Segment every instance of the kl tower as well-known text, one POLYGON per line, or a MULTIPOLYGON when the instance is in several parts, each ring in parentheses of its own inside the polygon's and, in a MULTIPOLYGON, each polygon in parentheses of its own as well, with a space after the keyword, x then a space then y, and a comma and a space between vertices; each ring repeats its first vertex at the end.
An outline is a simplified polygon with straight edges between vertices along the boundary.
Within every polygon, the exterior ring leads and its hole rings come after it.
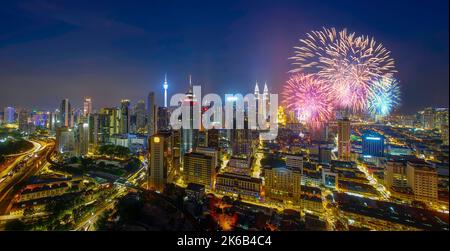
POLYGON ((164 90, 164 107, 167 107, 167 93, 168 85, 167 78, 167 74, 165 74, 165 78, 163 86, 164 90))

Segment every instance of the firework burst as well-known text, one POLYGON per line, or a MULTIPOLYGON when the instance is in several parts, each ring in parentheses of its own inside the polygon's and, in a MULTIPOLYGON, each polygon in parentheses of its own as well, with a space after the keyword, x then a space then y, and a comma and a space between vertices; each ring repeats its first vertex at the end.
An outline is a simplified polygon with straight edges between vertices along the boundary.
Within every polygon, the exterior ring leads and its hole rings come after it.
POLYGON ((334 108, 331 93, 329 86, 312 74, 293 74, 287 82, 282 93, 283 101, 287 109, 297 112, 301 120, 305 122, 310 126, 314 128, 320 127, 325 122, 332 118, 334 108))
POLYGON ((382 78, 374 83, 371 87, 371 90, 369 94, 367 107, 369 111, 372 116, 385 116, 391 113, 394 108, 400 104, 400 89, 397 81, 393 78, 382 78))
POLYGON ((325 28, 321 31, 313 31, 307 34, 307 39, 300 39, 300 46, 295 47, 295 56, 291 58, 295 67, 291 72, 316 73, 320 78, 328 83, 333 91, 338 107, 349 108, 354 111, 364 111, 367 107, 367 100, 370 90, 371 84, 378 79, 385 77, 391 77, 395 71, 395 65, 394 60, 390 57, 390 53, 382 44, 378 43, 372 38, 361 36, 356 36, 355 33, 348 33, 346 29, 339 32, 334 28, 329 29, 325 28))

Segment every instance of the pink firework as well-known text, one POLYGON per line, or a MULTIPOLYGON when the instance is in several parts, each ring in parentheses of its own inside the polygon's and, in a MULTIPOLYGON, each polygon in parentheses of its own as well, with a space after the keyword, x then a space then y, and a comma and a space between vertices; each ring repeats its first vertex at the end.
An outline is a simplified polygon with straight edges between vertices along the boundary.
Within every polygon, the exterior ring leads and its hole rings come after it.
POLYGON ((363 111, 367 109, 367 100, 371 89, 371 85, 381 78, 386 77, 392 77, 395 72, 395 63, 387 49, 373 38, 349 32, 345 29, 338 31, 334 28, 323 28, 322 30, 314 31, 306 34, 306 38, 300 40, 300 45, 295 48, 295 56, 291 58, 295 67, 291 72, 298 72, 315 73, 321 79, 325 80, 332 88, 335 97, 336 105, 342 108, 348 108, 354 111, 363 111))
POLYGON ((287 82, 282 93, 284 103, 286 108, 296 112, 300 120, 305 122, 311 127, 316 128, 321 126, 325 122, 329 121, 333 116, 334 107, 333 104, 332 92, 328 84, 311 74, 294 74, 287 82))

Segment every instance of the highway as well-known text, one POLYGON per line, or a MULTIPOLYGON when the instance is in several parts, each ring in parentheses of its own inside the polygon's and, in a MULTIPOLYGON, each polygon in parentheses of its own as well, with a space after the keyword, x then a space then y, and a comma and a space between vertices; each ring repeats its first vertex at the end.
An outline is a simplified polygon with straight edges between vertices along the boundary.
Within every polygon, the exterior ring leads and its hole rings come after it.
POLYGON ((41 141, 37 142, 32 140, 33 144, 38 144, 35 149, 24 156, 19 157, 18 160, 8 167, 7 166, 8 171, 6 175, 1 178, 5 178, 0 184, 0 215, 7 213, 14 197, 17 193, 22 187, 22 182, 27 180, 30 177, 37 173, 42 167, 46 165, 46 156, 52 153, 54 149, 54 142, 48 143, 41 141))

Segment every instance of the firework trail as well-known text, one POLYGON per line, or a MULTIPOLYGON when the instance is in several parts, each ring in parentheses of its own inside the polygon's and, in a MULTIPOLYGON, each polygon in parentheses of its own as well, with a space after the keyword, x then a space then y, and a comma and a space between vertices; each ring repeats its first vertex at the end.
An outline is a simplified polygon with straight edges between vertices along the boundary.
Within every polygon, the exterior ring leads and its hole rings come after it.
POLYGON ((298 113, 301 121, 303 121, 310 126, 314 128, 320 127, 325 122, 332 119, 334 109, 331 91, 329 86, 312 74, 293 74, 287 82, 282 93, 283 101, 287 109, 298 113))
POLYGON ((378 43, 372 38, 361 36, 356 36, 355 33, 348 33, 346 29, 339 32, 334 28, 328 29, 323 27, 323 30, 308 33, 306 39, 300 39, 300 46, 295 47, 295 56, 291 58, 295 67, 291 72, 315 73, 324 81, 329 84, 337 101, 336 105, 342 108, 348 108, 354 111, 364 111, 367 107, 367 100, 372 84, 378 79, 386 77, 392 77, 395 70, 395 65, 394 60, 390 57, 390 53, 382 44, 378 43))
POLYGON ((373 116, 385 116, 391 113, 394 108, 400 104, 400 90, 398 82, 393 78, 383 78, 375 82, 371 87, 368 98, 368 103, 367 105, 369 113, 373 116))

